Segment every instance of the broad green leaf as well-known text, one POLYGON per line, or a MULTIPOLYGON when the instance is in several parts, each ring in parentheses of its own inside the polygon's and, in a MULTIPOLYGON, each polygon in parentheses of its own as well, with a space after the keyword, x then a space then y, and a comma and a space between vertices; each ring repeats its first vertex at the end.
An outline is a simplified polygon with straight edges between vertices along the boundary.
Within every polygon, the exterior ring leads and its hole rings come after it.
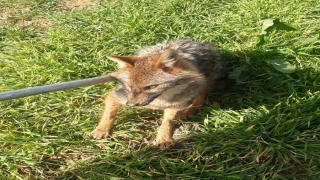
POLYGON ((276 29, 279 30, 291 31, 295 31, 296 29, 282 22, 281 23, 279 19, 275 19, 273 22, 276 29))
POLYGON ((265 37, 267 34, 268 36, 270 32, 275 29, 276 30, 281 30, 292 31, 296 30, 296 29, 282 22, 281 23, 279 19, 267 19, 263 21, 263 23, 262 30, 259 37, 259 43, 258 41, 257 46, 261 46, 261 45, 265 44, 265 37))
POLYGON ((248 80, 250 75, 252 74, 249 72, 247 67, 243 67, 243 66, 241 67, 235 67, 231 73, 229 74, 229 78, 236 80, 238 82, 244 82, 248 80))
POLYGON ((233 71, 229 74, 229 78, 234 79, 236 79, 234 80, 238 79, 239 76, 244 69, 243 67, 237 67, 233 68, 233 71))
POLYGON ((266 35, 274 29, 279 30, 292 31, 296 30, 296 29, 282 22, 281 23, 279 19, 265 19, 263 23, 261 35, 266 35))
POLYGON ((268 84, 272 86, 276 85, 282 82, 285 77, 283 76, 275 76, 273 77, 268 80, 268 84))
POLYGON ((276 59, 274 60, 270 60, 269 63, 278 71, 284 73, 293 73, 295 70, 295 66, 290 64, 290 63, 282 59, 276 59))
POLYGON ((265 44, 266 40, 265 42, 264 36, 266 35, 263 34, 259 36, 259 43, 258 41, 257 46, 261 46, 261 45, 265 44))
POLYGON ((266 34, 268 34, 271 30, 272 28, 273 30, 274 24, 274 20, 272 19, 266 19, 266 21, 265 19, 263 23, 261 35, 266 34))

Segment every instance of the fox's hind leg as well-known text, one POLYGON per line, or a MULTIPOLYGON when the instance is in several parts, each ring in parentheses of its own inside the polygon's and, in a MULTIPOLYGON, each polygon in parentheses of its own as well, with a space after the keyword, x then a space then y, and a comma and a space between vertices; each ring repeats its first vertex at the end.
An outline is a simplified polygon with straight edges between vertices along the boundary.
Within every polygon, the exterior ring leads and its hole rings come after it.
POLYGON ((191 105, 187 108, 182 110, 174 109, 165 109, 164 111, 164 115, 163 120, 160 127, 159 126, 158 133, 156 139, 153 143, 153 144, 161 149, 165 149, 167 147, 173 142, 173 137, 172 139, 174 126, 175 124, 175 120, 182 119, 192 115, 196 112, 197 107, 201 106, 205 102, 208 92, 208 87, 204 87, 194 99, 191 105))
POLYGON ((90 134, 91 137, 95 139, 98 139, 107 138, 110 134, 111 129, 113 124, 114 124, 116 115, 122 104, 119 98, 118 99, 114 91, 110 91, 112 92, 109 92, 105 99, 105 104, 103 112, 102 111, 102 116, 98 125, 90 134))

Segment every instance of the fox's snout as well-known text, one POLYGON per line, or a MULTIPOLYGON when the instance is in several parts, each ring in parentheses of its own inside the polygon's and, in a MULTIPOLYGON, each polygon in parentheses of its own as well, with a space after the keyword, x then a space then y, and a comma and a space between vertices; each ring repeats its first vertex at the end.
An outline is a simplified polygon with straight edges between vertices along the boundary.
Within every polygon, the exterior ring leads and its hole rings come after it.
POLYGON ((134 100, 130 100, 128 99, 126 103, 127 106, 144 106, 149 104, 149 101, 144 101, 134 100))
POLYGON ((126 104, 128 106, 141 106, 146 105, 145 100, 145 98, 143 98, 143 95, 140 89, 136 88, 132 88, 130 92, 129 91, 128 96, 126 104))
POLYGON ((126 105, 129 106, 147 106, 149 104, 156 98, 160 95, 162 91, 152 93, 148 93, 144 92, 140 89, 136 88, 132 88, 130 92, 128 92, 126 105))
POLYGON ((139 102, 135 102, 127 101, 126 104, 128 106, 139 106, 139 102))

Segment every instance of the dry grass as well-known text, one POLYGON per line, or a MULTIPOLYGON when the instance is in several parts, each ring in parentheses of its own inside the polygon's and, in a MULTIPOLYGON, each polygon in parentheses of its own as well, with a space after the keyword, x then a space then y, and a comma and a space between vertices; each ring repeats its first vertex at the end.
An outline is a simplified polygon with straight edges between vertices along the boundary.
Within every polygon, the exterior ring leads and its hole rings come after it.
POLYGON ((92 4, 92 0, 70 0, 68 1, 64 0, 60 0, 59 2, 58 0, 57 6, 57 10, 59 11, 66 12, 64 11, 77 10, 81 10, 85 8, 91 4, 92 4))

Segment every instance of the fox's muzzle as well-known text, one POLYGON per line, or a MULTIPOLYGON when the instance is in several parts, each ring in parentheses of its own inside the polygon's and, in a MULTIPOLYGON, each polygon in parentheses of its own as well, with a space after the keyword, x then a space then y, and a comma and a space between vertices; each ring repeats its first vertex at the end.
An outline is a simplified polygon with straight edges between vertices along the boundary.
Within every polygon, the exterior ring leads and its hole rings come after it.
POLYGON ((128 106, 139 106, 139 103, 137 102, 133 102, 127 101, 126 104, 128 106))
POLYGON ((128 98, 126 104, 126 105, 131 106, 146 106, 148 105, 160 95, 162 94, 160 93, 154 93, 140 94, 142 93, 138 94, 134 94, 130 93, 128 94, 128 98))
POLYGON ((145 106, 149 104, 152 100, 153 100, 155 99, 151 99, 149 100, 140 101, 132 100, 130 101, 129 99, 126 103, 127 106, 145 106))

